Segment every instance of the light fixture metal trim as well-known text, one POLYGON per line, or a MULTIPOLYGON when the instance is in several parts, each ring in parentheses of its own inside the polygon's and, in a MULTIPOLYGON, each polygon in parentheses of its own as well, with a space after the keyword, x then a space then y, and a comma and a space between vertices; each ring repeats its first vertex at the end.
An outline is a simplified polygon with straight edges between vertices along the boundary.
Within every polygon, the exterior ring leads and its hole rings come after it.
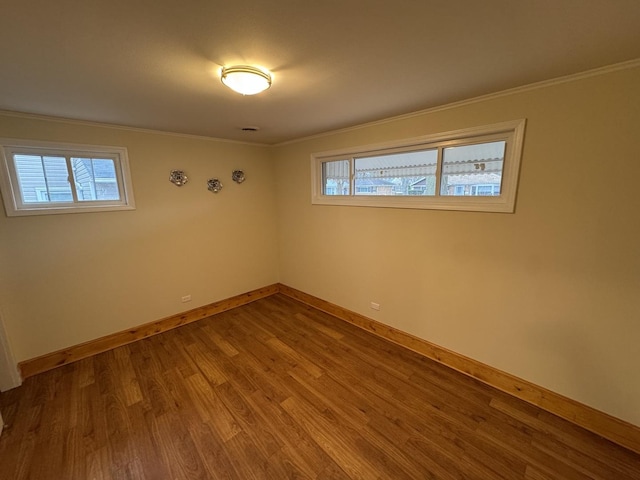
POLYGON ((244 95, 254 95, 267 89, 271 86, 272 78, 270 73, 257 67, 246 65, 235 65, 233 66, 223 67, 221 73, 221 80, 223 84, 235 91, 244 95))

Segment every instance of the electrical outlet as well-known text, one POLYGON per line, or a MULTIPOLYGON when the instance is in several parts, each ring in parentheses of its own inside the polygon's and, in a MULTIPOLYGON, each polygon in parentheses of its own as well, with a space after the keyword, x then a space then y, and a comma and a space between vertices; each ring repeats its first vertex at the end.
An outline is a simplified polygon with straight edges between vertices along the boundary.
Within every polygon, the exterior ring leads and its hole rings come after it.
POLYGON ((380 309, 380 304, 375 302, 371 302, 370 304, 370 308, 374 310, 379 311, 380 309))
POLYGON ((181 296, 181 300, 183 303, 190 302, 192 299, 190 293, 189 295, 181 296))

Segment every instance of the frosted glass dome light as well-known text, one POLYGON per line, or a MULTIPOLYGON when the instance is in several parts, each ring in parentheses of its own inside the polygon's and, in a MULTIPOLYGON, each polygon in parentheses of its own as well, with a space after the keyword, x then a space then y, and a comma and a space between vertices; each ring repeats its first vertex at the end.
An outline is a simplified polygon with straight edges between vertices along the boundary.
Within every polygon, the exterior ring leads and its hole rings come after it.
POLYGON ((238 93, 245 95, 253 95, 261 92, 267 89, 271 86, 272 79, 270 73, 256 67, 244 65, 223 67, 221 74, 221 79, 222 83, 238 93))

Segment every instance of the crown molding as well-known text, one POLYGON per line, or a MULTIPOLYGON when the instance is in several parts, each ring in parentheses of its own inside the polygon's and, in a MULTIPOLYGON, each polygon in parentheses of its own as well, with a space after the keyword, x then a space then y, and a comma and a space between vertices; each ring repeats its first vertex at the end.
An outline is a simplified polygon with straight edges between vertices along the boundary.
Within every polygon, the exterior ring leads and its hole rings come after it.
POLYGON ((477 103, 545 88, 598 76, 604 75, 619 71, 640 67, 640 58, 628 61, 606 66, 578 73, 555 78, 508 89, 438 106, 431 107, 424 109, 383 119, 325 132, 279 143, 272 145, 277 147, 284 146, 311 140, 359 130, 366 128, 382 125, 434 113, 453 109, 477 103))
POLYGON ((266 147, 271 145, 262 143, 241 141, 200 135, 181 133, 135 127, 84 120, 72 119, 61 117, 39 114, 6 110, 0 110, 0 116, 12 117, 33 120, 54 122, 78 126, 96 127, 140 133, 160 135, 191 139, 228 143, 252 146, 266 147))

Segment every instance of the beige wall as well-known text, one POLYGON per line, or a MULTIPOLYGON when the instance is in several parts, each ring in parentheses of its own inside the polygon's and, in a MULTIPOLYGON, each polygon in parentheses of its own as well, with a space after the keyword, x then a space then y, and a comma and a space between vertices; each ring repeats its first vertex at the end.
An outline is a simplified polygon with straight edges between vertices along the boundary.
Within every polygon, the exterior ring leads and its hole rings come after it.
POLYGON ((640 69, 636 68, 515 94, 273 148, 0 115, 0 136, 127 146, 137 205, 136 211, 9 218, 0 214, 0 304, 12 349, 18 362, 279 281, 513 374, 640 426, 640 347, 640 226, 637 191, 640 175, 640 69), (387 141, 522 118, 528 119, 516 214, 505 214, 320 206, 310 205, 310 153, 387 141), (180 189, 169 183, 168 174, 172 168, 186 169, 192 182, 180 189), (205 179, 219 175, 226 185, 218 196, 206 191, 205 179), (244 167, 248 180, 239 186, 229 180, 231 169, 244 167), (382 304, 379 313, 368 308, 371 300, 382 304), (185 293, 194 296, 190 304, 179 302, 185 293))
POLYGON ((635 68, 514 94, 283 146, 277 148, 278 210, 281 282, 508 372, 640 426, 640 219, 639 212, 640 158, 640 69, 635 68), (355 207, 313 206, 310 202, 310 153, 343 147, 388 141, 522 118, 528 119, 515 214, 453 212, 355 207), (382 304, 379 313, 369 308, 371 300, 382 304))
POLYGON ((6 137, 121 146, 127 146, 137 209, 130 211, 22 217, 10 217, 0 214, 0 303, 10 343, 17 361, 28 359, 277 282, 274 175, 268 149, 251 145, 6 116, 0 115, 0 137, 6 137), (180 189, 169 182, 169 171, 176 168, 186 170, 191 181, 180 189), (218 195, 208 192, 205 181, 212 176, 220 177, 225 187, 218 195), (248 180, 239 186, 230 180, 234 168, 244 168, 248 180), (192 303, 181 303, 181 296, 192 294, 192 303))

